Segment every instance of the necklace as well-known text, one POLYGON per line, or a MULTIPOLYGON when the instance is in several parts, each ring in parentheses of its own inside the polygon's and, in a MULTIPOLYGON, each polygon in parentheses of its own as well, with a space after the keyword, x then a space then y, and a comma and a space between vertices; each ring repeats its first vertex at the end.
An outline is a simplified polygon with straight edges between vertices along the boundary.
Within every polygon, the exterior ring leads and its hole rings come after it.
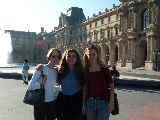
POLYGON ((98 71, 99 71, 100 66, 98 65, 94 67, 89 67, 89 69, 91 72, 98 71))

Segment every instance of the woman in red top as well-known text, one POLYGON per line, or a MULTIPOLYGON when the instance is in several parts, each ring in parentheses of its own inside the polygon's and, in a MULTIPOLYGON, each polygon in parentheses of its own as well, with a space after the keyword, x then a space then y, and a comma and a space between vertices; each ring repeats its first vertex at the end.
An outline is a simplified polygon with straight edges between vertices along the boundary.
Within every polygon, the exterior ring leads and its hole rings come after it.
POLYGON ((104 69, 106 74, 110 89, 110 101, 108 98, 108 87, 104 78, 103 72, 101 70, 101 66, 102 62, 101 62, 98 54, 98 50, 96 47, 92 46, 88 48, 86 48, 83 60, 85 67, 86 83, 83 89, 83 106, 82 110, 83 114, 86 114, 87 120, 109 120, 109 117, 111 112, 114 108, 114 85, 110 71, 107 66, 104 69))

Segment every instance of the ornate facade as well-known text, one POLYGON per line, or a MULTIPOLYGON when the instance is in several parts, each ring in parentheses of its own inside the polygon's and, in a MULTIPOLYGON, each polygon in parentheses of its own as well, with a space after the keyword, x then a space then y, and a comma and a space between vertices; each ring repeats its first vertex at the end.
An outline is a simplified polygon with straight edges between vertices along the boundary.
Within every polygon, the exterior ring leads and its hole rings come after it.
POLYGON ((63 51, 70 48, 76 48, 82 58, 85 48, 93 44, 98 47, 99 51, 101 55, 101 59, 107 62, 111 66, 124 67, 129 68, 144 67, 147 69, 157 69, 160 65, 160 33, 159 35, 160 27, 160 0, 120 0, 121 4, 118 6, 113 5, 113 8, 109 10, 106 8, 104 13, 99 12, 99 14, 87 19, 84 17, 83 10, 80 8, 73 7, 68 10, 66 15, 62 13, 59 19, 59 26, 55 29, 54 34, 56 35, 56 39, 57 47, 63 51), (78 16, 74 13, 78 12, 78 16))
POLYGON ((56 41, 55 36, 53 32, 48 33, 44 32, 44 28, 42 26, 41 28, 41 32, 37 34, 35 33, 37 32, 29 32, 19 31, 9 30, 5 30, 5 32, 9 32, 10 34, 12 46, 12 62, 15 63, 23 63, 24 58, 28 59, 30 64, 41 63, 47 63, 46 56, 46 55, 48 51, 51 47, 55 47, 56 45, 56 41))

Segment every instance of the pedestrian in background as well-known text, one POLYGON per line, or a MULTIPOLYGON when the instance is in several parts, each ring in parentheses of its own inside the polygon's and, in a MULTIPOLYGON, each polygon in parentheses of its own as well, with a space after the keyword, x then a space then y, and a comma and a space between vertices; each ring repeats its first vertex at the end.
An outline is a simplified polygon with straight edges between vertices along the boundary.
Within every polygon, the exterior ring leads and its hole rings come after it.
POLYGON ((84 75, 83 68, 80 57, 78 53, 75 49, 71 49, 65 51, 60 62, 60 65, 58 69, 57 84, 62 86, 62 92, 60 92, 57 98, 57 106, 56 108, 57 120, 84 120, 85 118, 85 116, 83 116, 81 111, 82 109, 83 96, 82 95, 82 90, 84 83, 85 80, 84 75))
POLYGON ((112 67, 111 73, 114 80, 117 79, 119 79, 120 74, 119 73, 116 69, 116 68, 117 67, 113 66, 112 67))
POLYGON ((28 76, 29 64, 27 59, 24 59, 23 67, 22 74, 23 84, 26 83, 24 84, 28 84, 28 76))
POLYGON ((40 89, 43 85, 44 86, 45 92, 45 96, 44 105, 42 106, 34 106, 34 119, 37 120, 54 120, 55 118, 55 104, 56 106, 55 97, 55 90, 54 86, 56 82, 57 76, 57 68, 54 66, 58 64, 60 59, 61 59, 61 52, 56 48, 51 48, 47 54, 46 59, 47 57, 48 63, 49 64, 43 65, 38 65, 35 72, 34 73, 28 88, 30 90, 40 89), (43 71, 44 79, 42 76, 42 70, 43 71))
POLYGON ((83 104, 82 113, 85 114, 86 114, 87 120, 109 120, 109 117, 111 112, 114 108, 114 85, 110 70, 106 66, 104 69, 106 74, 110 89, 110 99, 109 101, 108 94, 108 86, 106 85, 106 81, 105 81, 101 66, 103 64, 99 57, 98 50, 96 47, 92 46, 88 48, 86 48, 83 60, 85 67, 85 74, 86 84, 84 85, 83 92, 83 104))

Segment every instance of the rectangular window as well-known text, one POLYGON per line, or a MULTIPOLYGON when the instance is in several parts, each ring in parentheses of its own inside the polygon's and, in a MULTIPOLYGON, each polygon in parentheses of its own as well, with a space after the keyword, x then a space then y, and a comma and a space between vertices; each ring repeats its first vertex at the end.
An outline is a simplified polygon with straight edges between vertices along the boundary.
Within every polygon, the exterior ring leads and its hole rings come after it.
POLYGON ((72 43, 72 39, 69 40, 69 45, 73 44, 72 43))
POLYGON ((118 34, 118 28, 116 28, 116 37, 118 34))
POLYGON ((87 37, 85 35, 85 41, 87 41, 87 37))
POLYGON ((80 43, 82 43, 82 37, 80 37, 80 43))
POLYGON ((82 32, 82 26, 80 29, 80 32, 82 32))
POLYGON ((110 30, 108 30, 108 38, 110 38, 110 30))
POLYGON ((70 34, 72 34, 72 30, 70 30, 70 34))
POLYGON ((117 13, 116 18, 118 21, 119 17, 119 14, 117 13))
POLYGON ((87 30, 86 26, 85 25, 85 30, 87 30))
POLYGON ((95 23, 95 28, 97 25, 97 20, 95 23))
POLYGON ((108 22, 111 22, 110 15, 108 18, 108 22))
POLYGON ((90 24, 90 29, 92 26, 92 24, 90 24))
POLYGON ((36 60, 36 54, 34 54, 34 60, 36 60))
POLYGON ((111 32, 111 38, 113 38, 112 28, 110 34, 111 32))
POLYGON ((51 48, 49 43, 48 45, 48 49, 50 49, 51 48))
POLYGON ((101 25, 103 25, 104 24, 104 20, 102 19, 101 21, 101 25))

